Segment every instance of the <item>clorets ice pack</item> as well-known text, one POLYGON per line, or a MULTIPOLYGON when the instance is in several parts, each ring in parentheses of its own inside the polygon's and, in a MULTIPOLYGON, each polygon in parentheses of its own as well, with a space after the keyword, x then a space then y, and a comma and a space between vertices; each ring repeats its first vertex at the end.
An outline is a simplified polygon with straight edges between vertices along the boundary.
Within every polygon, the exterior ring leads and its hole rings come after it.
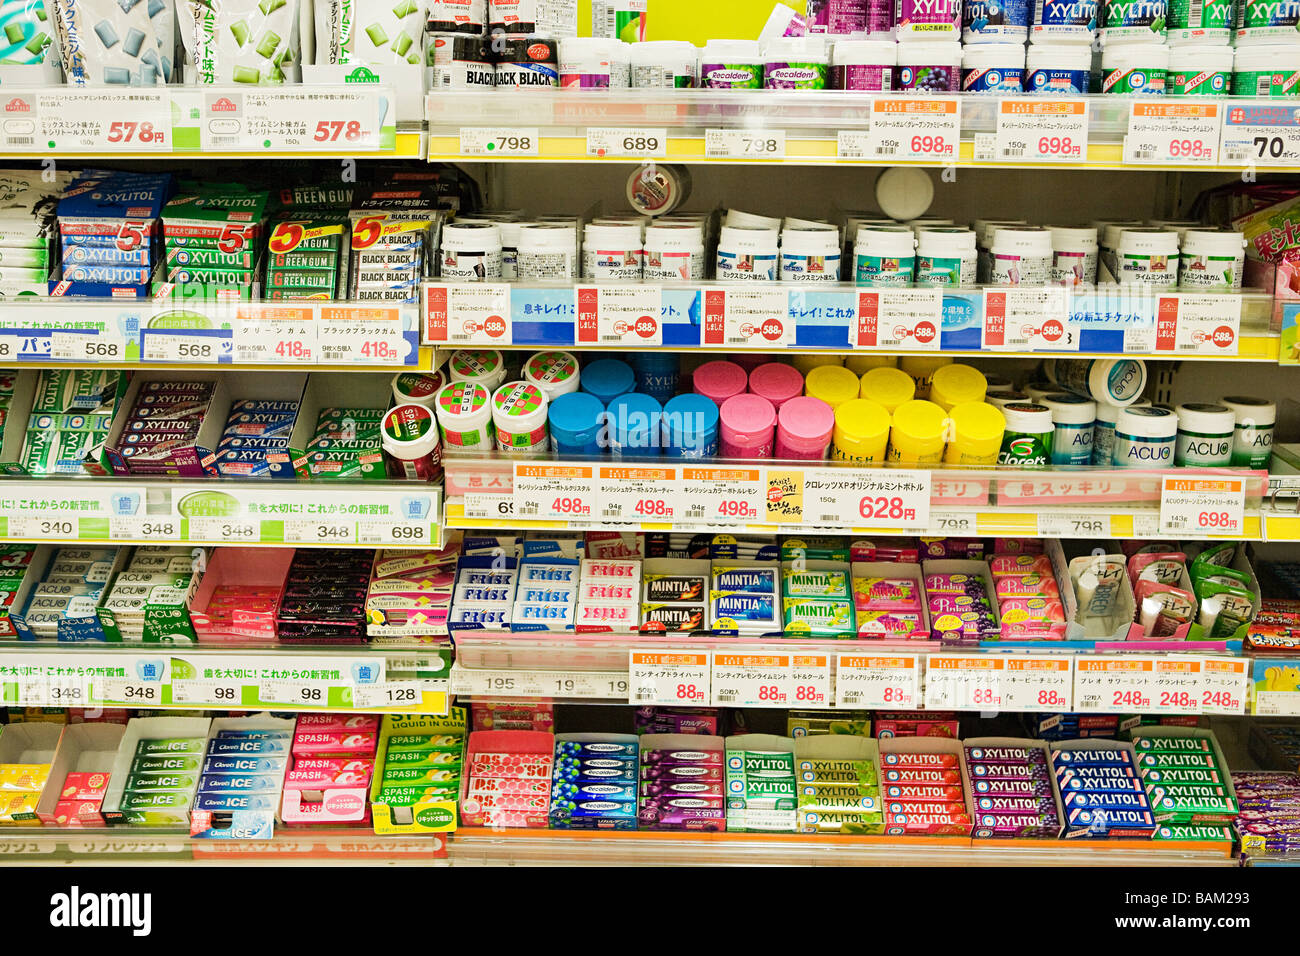
MULTIPOLYGON (((181 0, 181 34, 187 58, 187 79, 202 84, 274 84, 298 81, 300 60, 298 21, 298 0, 223 0, 218 5, 198 0, 181 0)), ((156 0, 137 0, 142 3, 156 0)))
POLYGON ((173 79, 174 0, 52 0, 55 36, 54 43, 59 52, 68 83, 79 86, 109 84, 114 85, 148 86, 166 84, 173 79))

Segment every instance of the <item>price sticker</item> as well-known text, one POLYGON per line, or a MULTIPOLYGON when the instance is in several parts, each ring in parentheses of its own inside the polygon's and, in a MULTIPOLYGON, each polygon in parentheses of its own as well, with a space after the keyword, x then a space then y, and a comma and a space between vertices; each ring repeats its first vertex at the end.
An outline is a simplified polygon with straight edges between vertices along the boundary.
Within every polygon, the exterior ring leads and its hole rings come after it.
POLYGON ((710 699, 710 655, 706 652, 662 652, 632 649, 629 653, 628 702, 634 704, 663 705, 678 704, 704 706, 710 699))
POLYGON ((360 685, 355 685, 352 689, 353 705, 358 708, 388 708, 403 712, 422 706, 425 682, 420 680, 409 680, 360 685))
POLYGON ((283 534, 285 543, 318 544, 328 544, 333 545, 355 543, 355 523, 348 521, 325 521, 314 519, 290 519, 283 522, 283 534))
POLYGON ((1074 710, 1081 712, 1104 713, 1154 712, 1156 668, 1163 658, 1125 655, 1121 658, 1080 658, 1075 662, 1074 710))
POLYGON ((628 679, 626 674, 613 672, 508 671, 473 668, 462 668, 458 666, 452 672, 452 690, 455 694, 469 696, 515 696, 584 699, 628 699, 628 679))
POLYGON ((879 350, 939 351, 941 346, 942 310, 942 294, 939 288, 858 290, 856 300, 856 321, 850 328, 850 347, 879 350))
POLYGON ((626 521, 652 523, 672 523, 690 496, 679 481, 677 468, 653 466, 602 466, 597 468, 597 495, 601 505, 600 518, 612 521, 626 521))
POLYGON ((1041 537, 1078 538, 1107 537, 1110 533, 1109 517, 1105 515, 1074 515, 1040 512, 1037 518, 1037 534, 1041 537))
POLYGON ((872 147, 868 130, 839 130, 837 134, 837 160, 842 161, 864 160, 874 157, 870 151, 872 147))
POLYGON ((537 128, 519 128, 497 127, 495 128, 461 128, 459 134, 460 154, 470 156, 482 156, 494 158, 525 157, 537 156, 539 148, 539 134, 537 128))
POLYGON ((428 524, 421 521, 391 520, 362 520, 357 523, 357 539, 359 544, 368 545, 420 546, 427 546, 430 542, 432 533, 428 524))
POLYGON ((450 285, 426 284, 425 291, 425 341, 434 344, 498 347, 512 345, 512 326, 509 285, 501 283, 467 283, 450 285))
POLYGON ((514 462, 513 482, 514 516, 519 519, 559 521, 590 520, 598 515, 594 466, 585 464, 514 462))
POLYGON ((723 346, 750 349, 786 348, 795 344, 795 324, 789 313, 789 291, 781 289, 731 287, 724 289, 704 289, 700 292, 704 303, 703 344, 709 346, 723 346))
POLYGON ((1186 535, 1241 535, 1244 524, 1245 486, 1243 479, 1219 477, 1182 477, 1165 474, 1162 478, 1160 518, 1160 534, 1174 537, 1186 535))
POLYGON ((322 307, 318 335, 319 361, 328 364, 347 364, 397 366, 414 363, 415 357, 404 335, 400 310, 396 308, 332 306, 322 307))
POLYGON ((836 654, 835 671, 835 708, 896 709, 912 709, 918 707, 921 691, 921 659, 915 654, 865 654, 861 652, 844 652, 836 654))
POLYGON ((262 703, 273 703, 312 707, 323 707, 329 704, 328 688, 314 683, 290 681, 262 681, 259 685, 259 698, 262 703))
POLYGON ((879 98, 872 101, 870 127, 867 134, 867 148, 862 158, 949 163, 955 162, 959 155, 961 111, 960 101, 955 97, 926 96, 879 98))
POLYGON ((702 522, 708 524, 740 524, 759 521, 759 516, 766 513, 766 484, 760 469, 741 467, 682 467, 682 482, 684 487, 690 489, 690 495, 679 515, 675 515, 678 521, 702 522))
POLYGON ((994 151, 994 158, 1000 161, 1046 163, 1077 163, 1086 161, 1088 144, 1088 103, 1082 99, 1033 98, 999 99, 994 151))
POLYGON ((96 687, 98 700, 142 707, 157 707, 162 705, 162 683, 158 681, 142 681, 131 678, 107 678, 101 689, 96 687))
POLYGON ((1057 655, 1008 655, 1004 661, 1000 689, 1002 699, 1000 710, 1010 712, 1071 711, 1073 692, 1073 668, 1071 659, 1057 655))
POLYGON ((19 92, 6 94, 6 120, 2 137, 6 148, 17 151, 40 150, 137 153, 170 151, 173 147, 170 98, 166 91, 137 88, 128 99, 115 91, 68 89, 57 92, 19 92), (26 122, 14 122, 18 117, 26 122))
POLYGON ((90 363, 105 362, 122 362, 125 356, 125 343, 121 337, 112 335, 108 330, 96 329, 53 329, 49 334, 50 358, 57 361, 82 361, 90 363))
POLYGON ((231 333, 227 331, 216 334, 201 332, 166 332, 145 328, 142 332, 142 353, 144 362, 187 364, 217 364, 224 359, 228 362, 231 352, 231 333))
POLYGON ((822 653, 794 653, 791 657, 789 680, 789 692, 792 707, 804 707, 808 706, 827 707, 833 698, 833 682, 831 672, 832 661, 829 655, 822 653))
POLYGON ((1064 288, 984 289, 984 311, 983 344, 986 349, 1069 351, 1079 351, 1079 329, 1069 318, 1069 291, 1064 288))
POLYGON ((465 518, 510 518, 514 516, 515 503, 513 497, 508 495, 474 492, 468 492, 463 497, 463 513, 465 518))
POLYGON ((178 541, 181 536, 181 519, 177 517, 123 516, 114 516, 109 519, 110 539, 115 540, 178 541))
POLYGON ((712 656, 711 684, 713 706, 791 707, 789 691, 791 658, 788 654, 755 654, 714 652, 712 656))
POLYGON ((707 129, 705 133, 705 157, 716 159, 784 159, 786 154, 786 130, 742 129, 707 129))
POLYGON ((1153 100, 1142 100, 1131 103, 1126 136, 1123 145, 1123 160, 1125 164, 1141 164, 1214 166, 1216 161, 1220 137, 1220 105, 1208 103, 1157 102, 1153 100))
POLYGON ((283 87, 260 90, 255 86, 235 94, 218 90, 203 93, 199 126, 201 150, 255 150, 287 151, 301 149, 349 154, 381 149, 380 130, 394 102, 392 90, 368 85, 347 89, 314 89, 309 92, 283 87))
POLYGON ((996 711, 1005 710, 1003 680, 1006 662, 1003 658, 989 655, 967 656, 944 654, 931 654, 926 661, 924 703, 925 709, 996 711))
POLYGON ((234 325, 232 336, 234 362, 252 364, 312 364, 317 358, 316 326, 310 309, 283 308, 245 315, 234 325))
POLYGON ((48 706, 63 707, 86 707, 90 701, 90 677, 81 675, 47 675, 47 699, 43 703, 48 706))
POLYGON ((45 539, 74 540, 80 537, 79 522, 76 518, 53 515, 11 513, 8 517, 8 537, 15 539, 45 539))
POLYGON ((592 127, 587 130, 586 145, 586 155, 603 158, 623 157, 637 159, 667 157, 667 131, 663 128, 614 128, 592 127))
POLYGON ((950 512, 937 512, 931 511, 930 527, 937 534, 947 536, 974 536, 977 531, 977 517, 976 513, 950 512))
POLYGON ((583 286, 575 288, 576 340, 579 344, 617 345, 629 348, 637 348, 663 345, 661 289, 656 286, 628 285, 595 287, 583 286))
MULTIPOLYGON (((1217 356, 1237 355, 1239 349, 1242 297, 1237 295, 1191 294, 1160 296, 1157 303, 1154 351, 1176 355, 1217 356)), ((1207 270, 1213 267, 1204 258, 1189 254, 1180 267, 1193 273, 1208 274, 1207 270)))
POLYGON ((248 543, 260 541, 261 536, 260 521, 251 519, 202 517, 187 518, 188 530, 188 540, 197 543, 215 542, 224 544, 238 542, 248 543))
POLYGON ((1223 164, 1236 164, 1262 166, 1300 166, 1300 111, 1282 101, 1276 105, 1234 103, 1226 107, 1223 118, 1220 145, 1220 152, 1223 164))
MULTIPOLYGON (((802 504, 797 513, 798 522, 827 527, 924 530, 930 526, 931 473, 927 471, 890 471, 886 476, 859 469, 821 468, 803 470, 802 504)), ((773 493, 769 489, 769 520, 790 514, 789 508, 781 508, 774 516, 773 493)))
POLYGON ((171 685, 171 697, 173 703, 231 708, 238 706, 242 701, 242 685, 236 682, 187 679, 173 678, 171 685))
POLYGON ((1251 684, 1250 664, 1248 660, 1210 657, 1202 660, 1201 689, 1201 712, 1205 714, 1224 714, 1239 715, 1245 713, 1251 684))

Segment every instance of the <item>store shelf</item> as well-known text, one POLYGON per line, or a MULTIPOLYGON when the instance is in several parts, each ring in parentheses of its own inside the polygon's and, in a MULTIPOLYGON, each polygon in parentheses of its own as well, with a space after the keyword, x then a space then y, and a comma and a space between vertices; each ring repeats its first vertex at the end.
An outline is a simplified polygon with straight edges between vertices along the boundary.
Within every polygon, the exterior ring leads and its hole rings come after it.
POLYGON ((0 479, 0 539, 13 541, 133 544, 147 543, 300 546, 441 547, 441 489, 425 483, 250 480, 205 480, 118 478, 7 478, 0 479))
POLYGON ((208 302, 190 299, 100 300, 54 298, 6 300, 0 312, 0 362, 7 366, 75 365, 136 369, 188 367, 313 370, 427 369, 433 367, 433 351, 419 346, 420 322, 418 306, 326 301, 256 302, 208 302))
POLYGON ((0 706, 125 707, 143 710, 268 709, 291 712, 447 713, 450 699, 448 678, 452 654, 447 647, 412 642, 404 646, 356 645, 320 646, 217 641, 187 645, 178 633, 176 643, 159 644, 43 641, 0 643, 0 706))
POLYGON ((997 288, 950 290, 933 287, 871 289, 838 283, 733 283, 671 285, 601 283, 425 284, 423 342, 441 347, 671 349, 783 352, 793 350, 875 351, 889 353, 1035 357, 1122 354, 1130 357, 1279 362, 1279 337, 1270 331, 1273 296, 1259 292, 1225 295, 1179 292, 1160 294, 1115 285, 1086 288, 997 288))
MULTIPOLYGON (((905 161, 921 165, 1043 168, 1239 170, 1247 165, 1223 134, 1227 112, 1238 106, 1267 106, 1268 100, 1179 97, 1174 112, 1136 129, 1160 128, 1197 138, 1196 151, 1173 157, 1166 150, 1139 161, 1136 148, 1126 160, 1124 142, 1135 108, 1165 109, 1164 97, 1087 96, 1063 98, 970 96, 937 97, 833 91, 605 90, 601 91, 539 90, 515 96, 494 92, 433 92, 426 97, 430 161, 587 162, 765 163, 778 162, 806 165, 894 165, 905 161), (1026 150, 998 150, 999 103, 1042 104, 1050 101, 1087 119, 1086 127, 1072 126, 1069 135, 1077 142, 1087 141, 1086 155, 1069 154, 1036 160, 1021 159, 1026 150), (874 112, 912 108, 946 113, 960 130, 932 156, 911 155, 906 145, 884 146, 867 136, 874 112), (709 133, 729 129, 763 134, 748 142, 709 133), (1188 107, 1210 113, 1188 125, 1188 107)), ((1021 117, 1019 137, 1062 136, 1058 112, 1021 117)), ((1300 170, 1300 156, 1282 156, 1270 170, 1300 170)))
POLYGON ((862 466, 851 462, 690 461, 670 458, 514 459, 495 453, 472 455, 444 454, 447 528, 549 528, 774 534, 841 532, 860 535, 993 536, 997 535, 1084 538, 1224 537, 1261 540, 1260 500, 1266 485, 1266 473, 1231 469, 1172 469, 1160 473, 1134 469, 1068 468, 1030 471, 994 467, 917 469, 862 466), (1237 484, 1244 497, 1240 524, 1227 535, 1201 533, 1171 515, 1162 523, 1162 502, 1174 500, 1163 488, 1163 480, 1192 477, 1237 484))
POLYGON ((120 828, 103 830, 7 827, 0 831, 0 858, 11 864, 60 866, 69 864, 122 866, 173 863, 226 865, 256 863, 279 865, 354 865, 372 863, 426 866, 447 857, 448 838, 443 833, 406 836, 379 836, 366 829, 281 829, 269 840, 193 839, 183 831, 164 828, 120 828))

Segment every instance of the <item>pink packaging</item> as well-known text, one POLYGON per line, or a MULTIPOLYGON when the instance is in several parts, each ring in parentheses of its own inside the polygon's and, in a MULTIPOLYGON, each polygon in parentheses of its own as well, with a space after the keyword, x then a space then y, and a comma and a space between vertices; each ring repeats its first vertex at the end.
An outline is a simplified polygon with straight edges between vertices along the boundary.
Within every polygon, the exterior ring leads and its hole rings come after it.
POLYGON ((640 587, 630 580, 617 580, 597 579, 584 582, 579 587, 579 604, 593 603, 640 602, 640 587))
POLYGON ((802 395, 805 383, 803 375, 792 366, 775 362, 769 362, 752 370, 749 377, 749 391, 768 400, 778 411, 785 402, 802 395))
POLYGON ((745 459, 771 458, 777 414, 771 402, 758 395, 741 394, 726 399, 720 408, 719 441, 719 453, 722 458, 745 459))
POLYGON ((335 732, 352 731, 366 733, 378 732, 381 719, 378 715, 350 714, 301 714, 297 719, 295 730, 306 732, 335 732))
POLYGON ((481 782, 471 778, 466 795, 462 800, 462 806, 465 811, 472 814, 489 813, 493 811, 517 811, 546 813, 549 809, 549 794, 545 792, 539 794, 521 793, 504 793, 490 790, 486 791, 475 789, 481 782))
POLYGON ((961 0, 895 0, 895 37, 901 41, 909 39, 928 40, 961 39, 961 0))
POLYGON ((549 791, 551 784, 550 780, 535 778, 478 777, 471 781, 467 791, 470 796, 489 794, 516 795, 532 795, 545 794, 549 791))
POLYGON ((928 595, 945 594, 982 594, 985 590, 985 585, 982 577, 962 572, 952 572, 948 573, 934 573, 925 576, 924 582, 925 589, 928 595))
POLYGON ((1039 554, 1044 552, 1043 540, 1038 538, 994 538, 993 553, 1018 554, 1039 554))
POLYGON ((858 636, 862 638, 903 639, 928 639, 929 635, 920 611, 887 611, 858 609, 857 614, 858 636))
POLYGON ((920 610, 921 593, 918 581, 906 578, 856 577, 853 580, 853 595, 856 608, 863 611, 920 610))
POLYGON ((375 754, 377 742, 377 733, 349 732, 316 732, 295 732, 292 748, 293 755, 341 755, 363 757, 375 754))
POLYGON ((1052 577, 1045 578, 1035 573, 1016 576, 1006 575, 995 578, 996 595, 1000 602, 1007 598, 1024 597, 1041 597, 1060 601, 1059 587, 1052 577))
POLYGON ((581 632, 636 631, 640 625, 640 604, 610 605, 601 605, 579 604, 576 611, 575 630, 581 632))
POLYGON ((834 412, 826 402, 812 397, 798 397, 784 403, 777 415, 775 457, 779 459, 818 460, 825 458, 834 426, 834 412))
POLYGON ((730 398, 745 392, 748 382, 748 376, 745 369, 733 362, 718 360, 705 363, 695 370, 692 376, 694 392, 712 400, 719 408, 730 398))
POLYGON ((313 758, 297 759, 285 778, 283 787, 293 789, 316 789, 340 787, 368 787, 373 773, 373 760, 363 759, 313 758))
POLYGON ((1053 578, 1053 571, 1050 559, 1044 554, 994 554, 989 560, 990 570, 994 576, 1007 575, 1021 576, 1026 574, 1035 573, 1045 578, 1053 578))
POLYGON ((520 778, 550 778, 552 759, 551 754, 513 753, 479 753, 470 755, 469 776, 508 776, 520 778))
POLYGON ((1152 565, 1157 565, 1146 576, 1146 580, 1151 580, 1168 585, 1177 585, 1182 577, 1182 569, 1186 567, 1187 557, 1184 552, 1166 552, 1162 553, 1140 553, 1129 557, 1128 568, 1130 580, 1135 586, 1142 577, 1142 572, 1152 565))
POLYGON ((1007 599, 1000 604, 1000 614, 1003 622, 1009 624, 1017 624, 1026 622, 1065 623, 1064 606, 1058 601, 1035 597, 1017 597, 1007 599))

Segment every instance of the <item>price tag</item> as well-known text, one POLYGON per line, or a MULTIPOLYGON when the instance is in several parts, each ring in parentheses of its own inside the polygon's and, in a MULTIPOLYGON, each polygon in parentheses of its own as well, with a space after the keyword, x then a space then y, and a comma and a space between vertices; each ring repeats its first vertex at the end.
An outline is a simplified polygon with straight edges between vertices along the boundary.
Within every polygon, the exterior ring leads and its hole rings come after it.
POLYGON ((623 157, 638 159, 667 157, 667 131, 663 128, 610 128, 592 127, 587 130, 586 151, 588 155, 602 158, 623 157))
POLYGON ((303 149, 350 154, 381 149, 381 128, 389 119, 395 100, 391 89, 367 85, 353 88, 298 90, 288 87, 261 88, 253 86, 235 93, 215 89, 203 93, 201 118, 199 124, 201 150, 257 150, 286 151, 303 149))
POLYGON ((930 526, 931 473, 927 471, 893 471, 875 473, 867 470, 844 468, 822 468, 803 470, 802 502, 797 513, 788 508, 774 509, 772 469, 769 469, 768 520, 792 519, 788 523, 812 524, 818 526, 852 528, 925 530, 930 526))
POLYGON ((843 161, 862 160, 872 158, 870 136, 868 130, 839 130, 837 134, 837 160, 843 161))
POLYGON ((398 519, 386 520, 362 520, 357 523, 357 539, 359 544, 367 545, 426 546, 430 543, 432 533, 428 524, 421 521, 410 521, 398 519))
POLYGON ((761 707, 791 707, 789 688, 791 657, 787 654, 752 654, 715 652, 712 656, 711 684, 713 705, 761 707))
POLYGON ((162 684, 158 681, 142 681, 130 678, 109 678, 104 681, 102 688, 96 687, 98 699, 105 702, 122 703, 133 706, 146 707, 157 707, 162 705, 162 684))
POLYGON ((123 361, 125 356, 125 344, 123 339, 106 330, 88 329, 53 329, 49 334, 50 358, 57 361, 82 361, 90 363, 123 361))
POLYGON ((512 344, 512 326, 509 285, 498 283, 466 283, 454 285, 429 285, 425 286, 426 318, 426 341, 433 344, 500 347, 512 344))
POLYGON ((1088 144, 1088 103, 1082 99, 1033 98, 999 99, 994 158, 1000 161, 1045 163, 1078 163, 1086 161, 1088 144))
POLYGON ((251 364, 311 364, 317 360, 317 344, 316 329, 311 308, 270 309, 243 315, 233 328, 233 354, 235 362, 251 364))
POLYGON ((602 466, 597 468, 597 500, 601 503, 600 518, 607 520, 655 523, 671 523, 691 496, 678 480, 678 470, 674 467, 642 466, 602 466))
POLYGON ((1124 164, 1195 165, 1214 166, 1220 137, 1220 108, 1218 104, 1205 103, 1159 102, 1152 100, 1132 101, 1123 148, 1124 164))
POLYGON ((835 708, 895 709, 915 709, 920 699, 920 660, 917 654, 865 654, 861 652, 844 652, 836 655, 835 694, 835 708))
POLYGON ((658 286, 629 285, 625 286, 575 287, 576 329, 577 344, 617 345, 630 348, 662 345, 661 290, 658 286))
POLYGON ((179 541, 181 537, 181 521, 180 517, 114 516, 109 519, 109 536, 112 540, 179 541))
POLYGON ((1109 517, 1105 515, 1074 515, 1040 512, 1037 519, 1038 537, 1078 538, 1108 537, 1110 533, 1109 517))
POLYGON ((48 706, 63 707, 86 707, 90 701, 90 677, 81 675, 47 675, 47 699, 43 703, 48 706))
POLYGON ((213 542, 225 544, 238 542, 243 543, 260 541, 261 534, 260 521, 252 519, 203 517, 187 518, 188 541, 199 543, 213 542))
POLYGON ((682 469, 682 485, 690 490, 689 498, 676 520, 720 524, 733 524, 760 521, 759 515, 766 513, 766 486, 760 469, 743 467, 684 467, 682 469))
POLYGON ((111 90, 81 90, 71 87, 54 92, 21 91, 5 95, 6 111, 2 139, 6 149, 15 151, 164 152, 173 149, 170 97, 166 91, 134 87, 129 98, 111 90))
POLYGON ((517 128, 497 127, 495 128, 461 128, 459 136, 460 147, 459 151, 462 155, 501 158, 529 156, 537 156, 539 148, 539 136, 537 128, 517 128))
POLYGON ((590 520, 597 515, 594 466, 585 464, 514 462, 513 479, 514 516, 519 519, 557 521, 590 520))
POLYGON ((1106 713, 1130 713, 1199 714, 1200 707, 1201 660, 1192 658, 1125 656, 1121 658, 1105 659, 1079 658, 1075 664, 1074 710, 1081 712, 1106 713))
POLYGON ((724 159, 784 159, 786 154, 786 130, 741 129, 707 129, 705 133, 705 158, 724 159))
POLYGON ((463 513, 465 518, 508 518, 514 516, 514 499, 508 495, 473 492, 467 492, 463 497, 463 513))
POLYGON ((319 361, 324 364, 348 364, 397 366, 414 363, 415 359, 404 335, 400 310, 396 308, 333 306, 321 308, 320 325, 318 329, 319 361))
MULTIPOLYGON (((1239 346, 1242 297, 1237 295, 1191 294, 1159 296, 1157 307, 1154 350, 1175 355, 1218 356, 1237 355, 1239 346)), ((1196 271, 1198 264, 1196 257, 1190 255, 1182 267, 1196 271)))
POLYGON ((871 110, 871 124, 867 134, 867 148, 862 158, 953 163, 959 156, 961 109, 957 97, 922 96, 873 99, 871 110))
POLYGON ((1202 659, 1201 694, 1201 712, 1205 714, 1224 714, 1239 715, 1245 713, 1251 684, 1250 661, 1241 659, 1211 658, 1202 659))
POLYGON ((996 711, 1004 710, 1002 681, 1006 660, 990 655, 966 656, 943 654, 932 654, 927 658, 924 703, 925 709, 996 711))
POLYGON ((973 513, 951 512, 932 512, 929 527, 937 534, 945 536, 974 536, 977 532, 977 515, 973 513))
POLYGON ((833 697, 830 656, 822 653, 794 653, 791 658, 791 664, 789 678, 789 692, 793 707, 815 706, 820 707, 828 707, 833 697))
POLYGON ((214 681, 187 679, 178 679, 174 677, 171 684, 171 697, 173 703, 219 707, 237 707, 242 701, 242 684, 230 681, 214 681))
POLYGON ((1240 535, 1243 529, 1245 492, 1244 481, 1238 478, 1212 477, 1181 477, 1166 474, 1162 479, 1160 518, 1161 534, 1176 537, 1186 535, 1240 535))
POLYGON ((292 681, 262 681, 259 686, 259 698, 262 703, 275 703, 314 707, 323 707, 329 703, 328 688, 318 684, 292 681))
POLYGON ((629 699, 629 682, 626 674, 614 672, 583 672, 490 670, 455 666, 452 678, 452 689, 455 694, 469 696, 512 696, 583 699, 629 699))
POLYGON ((850 347, 891 351, 902 350, 925 351, 939 351, 941 346, 942 310, 942 294, 939 288, 857 290, 857 321, 850 328, 856 328, 856 337, 850 332, 850 347))
POLYGON ((1220 144, 1220 153, 1223 165, 1234 164, 1265 166, 1300 166, 1300 118, 1295 107, 1283 101, 1276 105, 1237 103, 1230 104, 1224 112, 1220 144))
POLYGON ((355 685, 352 689, 353 705, 358 708, 383 708, 394 709, 401 713, 405 709, 417 709, 422 705, 425 682, 420 680, 410 680, 361 685, 355 685))
POLYGON ((710 655, 706 652, 659 652, 633 649, 629 651, 628 702, 634 704, 665 705, 678 704, 705 706, 710 698, 710 655))
POLYGON ((80 537, 79 522, 76 518, 53 515, 11 513, 8 517, 8 537, 14 539, 44 539, 75 540, 80 537))
POLYGON ((201 332, 166 332, 145 328, 142 332, 142 345, 143 361, 149 362, 185 364, 217 364, 224 357, 229 361, 231 345, 231 333, 227 331, 216 334, 201 332))
POLYGON ((315 519, 288 519, 283 522, 283 535, 285 543, 320 544, 327 544, 331 545, 355 543, 355 524, 350 521, 330 521, 315 519))
POLYGON ((1000 710, 1008 712, 1071 711, 1073 695, 1073 659, 1056 655, 1029 656, 1016 654, 1005 657, 1000 690, 1002 699, 1000 710))
POLYGON ((783 289, 730 287, 725 289, 704 289, 701 293, 704 305, 703 345, 759 349, 786 348, 795 344, 795 325, 789 314, 789 292, 783 289))
POLYGON ((1015 289, 984 289, 984 348, 1022 351, 1037 350, 1060 351, 1079 351, 1079 332, 1076 324, 1069 319, 1069 289, 1055 287, 1015 289))

